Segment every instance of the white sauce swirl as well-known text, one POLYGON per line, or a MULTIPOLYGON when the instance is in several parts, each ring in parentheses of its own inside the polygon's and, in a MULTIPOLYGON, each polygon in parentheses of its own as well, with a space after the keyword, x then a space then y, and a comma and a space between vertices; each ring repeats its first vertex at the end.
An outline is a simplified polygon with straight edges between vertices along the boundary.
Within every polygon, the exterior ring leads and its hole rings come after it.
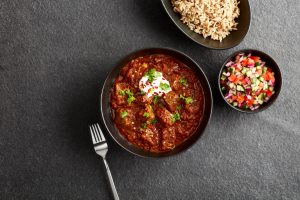
POLYGON ((149 76, 143 76, 141 79, 139 83, 139 87, 141 91, 147 94, 147 97, 151 97, 152 95, 156 95, 161 96, 171 91, 172 91, 169 81, 164 78, 161 72, 157 72, 156 71, 157 75, 150 84, 148 77, 149 76), (160 87, 163 85, 160 84, 162 84, 167 87, 160 87))

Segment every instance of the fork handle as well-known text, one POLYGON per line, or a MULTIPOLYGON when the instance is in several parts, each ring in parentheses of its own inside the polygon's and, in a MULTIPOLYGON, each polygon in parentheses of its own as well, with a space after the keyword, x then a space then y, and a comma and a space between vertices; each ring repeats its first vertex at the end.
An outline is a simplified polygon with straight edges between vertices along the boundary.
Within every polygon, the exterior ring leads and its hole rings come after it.
POLYGON ((111 172, 110 171, 108 164, 105 158, 103 158, 104 163, 105 165, 106 171, 108 176, 112 191, 114 198, 114 200, 119 200, 119 197, 114 183, 111 172))

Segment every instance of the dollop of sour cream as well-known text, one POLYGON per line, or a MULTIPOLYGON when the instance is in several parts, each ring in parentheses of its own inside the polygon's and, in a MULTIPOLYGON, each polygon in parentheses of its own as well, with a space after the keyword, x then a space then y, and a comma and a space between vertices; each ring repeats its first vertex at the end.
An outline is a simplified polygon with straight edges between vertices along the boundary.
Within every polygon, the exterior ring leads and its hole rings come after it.
POLYGON ((156 76, 154 77, 152 82, 149 81, 149 77, 146 75, 142 77, 139 83, 139 87, 141 91, 147 94, 147 97, 151 97, 152 95, 156 95, 161 96, 173 90, 172 89, 170 86, 170 85, 169 81, 164 78, 161 72, 155 72, 156 74, 156 76))

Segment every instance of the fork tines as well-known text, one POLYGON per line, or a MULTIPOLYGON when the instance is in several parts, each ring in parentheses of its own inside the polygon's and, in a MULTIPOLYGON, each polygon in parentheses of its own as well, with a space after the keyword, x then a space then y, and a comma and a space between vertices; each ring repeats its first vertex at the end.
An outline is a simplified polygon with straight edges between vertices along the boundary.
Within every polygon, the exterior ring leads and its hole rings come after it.
POLYGON ((93 142, 94 146, 95 145, 101 142, 105 142, 106 141, 104 136, 102 132, 98 123, 96 124, 94 124, 89 126, 93 142))

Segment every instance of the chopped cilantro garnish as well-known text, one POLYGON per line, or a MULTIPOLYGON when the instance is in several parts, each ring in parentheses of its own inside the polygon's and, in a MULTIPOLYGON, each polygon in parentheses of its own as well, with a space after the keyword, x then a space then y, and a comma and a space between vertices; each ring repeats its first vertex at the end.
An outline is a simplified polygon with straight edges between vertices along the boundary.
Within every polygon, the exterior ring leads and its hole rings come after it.
POLYGON ((178 120, 180 120, 180 114, 178 112, 174 112, 176 113, 172 114, 171 118, 172 122, 173 123, 177 121, 178 120))
POLYGON ((179 82, 181 83, 179 84, 186 86, 187 84, 187 80, 184 78, 180 78, 179 82))
POLYGON ((153 119, 149 122, 152 124, 153 124, 157 123, 157 119, 153 119))
POLYGON ((192 103, 193 101, 194 100, 190 97, 186 97, 188 98, 185 98, 185 102, 188 104, 192 103))
POLYGON ((128 96, 133 96, 133 93, 129 90, 131 89, 126 89, 125 92, 128 96))
POLYGON ((185 97, 182 95, 180 95, 180 98, 184 100, 186 104, 189 104, 193 102, 193 99, 190 97, 185 97))
POLYGON ((160 83, 159 87, 163 90, 166 91, 170 88, 170 85, 166 83, 160 83))
POLYGON ((182 109, 182 105, 180 105, 176 107, 177 110, 181 110, 182 109))
POLYGON ((154 104, 158 103, 158 102, 160 98, 158 95, 155 95, 153 101, 154 104))
POLYGON ((124 90, 120 90, 118 94, 124 96, 125 96, 125 91, 124 90))
POLYGON ((148 78, 148 80, 151 84, 153 82, 155 78, 159 76, 159 73, 153 68, 152 68, 147 72, 146 72, 145 76, 149 77, 148 78))
POLYGON ((131 104, 135 99, 135 97, 133 96, 129 96, 127 100, 128 104, 131 104))
POLYGON ((148 112, 144 112, 143 117, 147 117, 146 118, 150 117, 150 113, 148 112))
POLYGON ((125 118, 128 114, 128 112, 126 111, 122 111, 124 112, 121 112, 120 116, 121 114, 121 118, 125 118))
POLYGON ((127 93, 128 99, 127 100, 128 104, 131 104, 135 99, 135 97, 134 97, 132 92, 128 89, 126 89, 125 92, 126 95, 127 93))
POLYGON ((142 123, 142 125, 141 125, 144 130, 147 126, 147 123, 142 123))

